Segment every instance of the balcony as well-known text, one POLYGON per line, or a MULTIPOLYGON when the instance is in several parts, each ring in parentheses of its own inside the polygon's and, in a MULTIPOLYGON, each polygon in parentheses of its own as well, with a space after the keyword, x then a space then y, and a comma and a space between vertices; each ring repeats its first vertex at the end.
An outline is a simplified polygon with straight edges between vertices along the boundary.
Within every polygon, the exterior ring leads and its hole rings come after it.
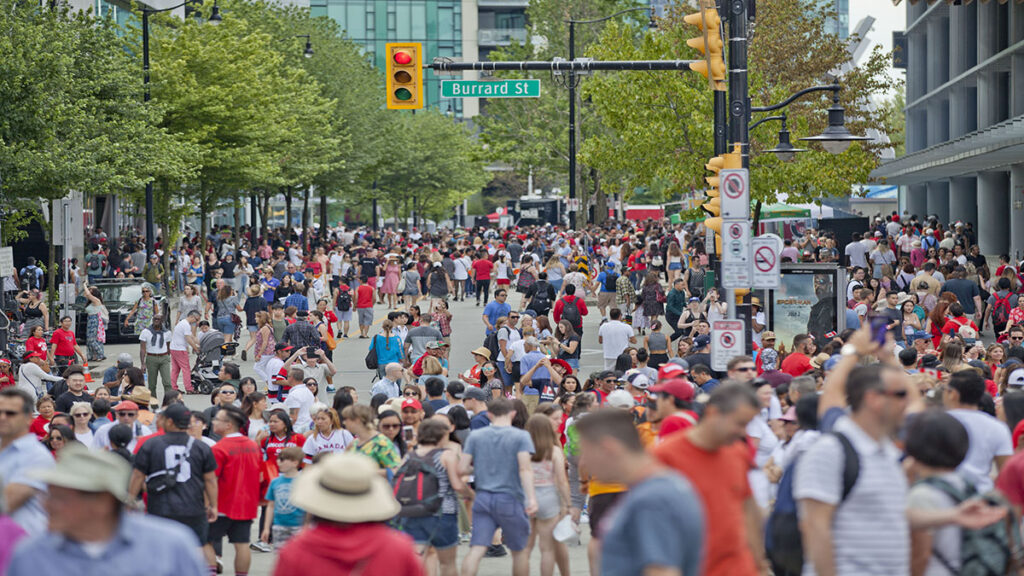
POLYGON ((478 29, 478 44, 483 47, 494 46, 505 46, 509 45, 514 41, 524 45, 527 39, 527 31, 524 29, 478 29))

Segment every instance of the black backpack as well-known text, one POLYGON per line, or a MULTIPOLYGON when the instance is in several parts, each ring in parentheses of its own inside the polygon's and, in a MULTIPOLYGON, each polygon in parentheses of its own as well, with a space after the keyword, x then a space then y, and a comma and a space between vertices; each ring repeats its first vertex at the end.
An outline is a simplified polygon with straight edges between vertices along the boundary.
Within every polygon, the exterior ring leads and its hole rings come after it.
POLYGON ((551 285, 545 281, 538 281, 534 286, 535 291, 530 303, 529 308, 537 312, 538 315, 545 315, 551 310, 552 304, 550 292, 551 292, 551 285))
POLYGON ((352 306, 352 298, 350 290, 340 290, 336 302, 336 306, 338 310, 343 312, 351 310, 352 306))
POLYGON ((494 330, 492 333, 486 336, 483 345, 490 353, 490 359, 496 362, 500 351, 500 348, 498 340, 498 330, 494 330))
POLYGON ((565 320, 571 323, 574 328, 580 327, 582 323, 582 317, 578 308, 579 297, 574 297, 571 302, 567 299, 563 299, 563 308, 561 316, 561 320, 565 320))
MULTIPOLYGON (((798 516, 798 506, 793 494, 793 478, 799 457, 787 466, 779 483, 775 505, 768 518, 765 534, 765 546, 768 556, 775 566, 783 569, 786 574, 801 574, 804 561, 804 554, 798 516)), ((844 454, 843 483, 840 504, 847 499, 857 480, 860 470, 859 457, 849 439, 841 433, 832 433, 839 441, 844 454)))
POLYGON ((604 286, 603 287, 606 292, 615 292, 617 279, 619 278, 619 274, 612 272, 605 272, 604 286))
POLYGON ((394 496, 401 506, 398 518, 419 518, 431 516, 439 513, 444 495, 440 494, 440 473, 435 466, 433 458, 435 454, 444 450, 439 448, 423 456, 418 455, 415 451, 410 451, 406 460, 396 472, 393 481, 393 488, 394 496))

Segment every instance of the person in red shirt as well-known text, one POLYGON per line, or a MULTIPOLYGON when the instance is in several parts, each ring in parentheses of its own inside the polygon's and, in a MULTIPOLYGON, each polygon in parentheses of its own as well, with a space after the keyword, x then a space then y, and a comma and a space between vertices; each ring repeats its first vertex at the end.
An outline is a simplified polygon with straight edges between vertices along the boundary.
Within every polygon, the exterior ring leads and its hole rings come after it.
POLYGON ((945 323, 942 328, 942 333, 950 337, 954 337, 959 334, 959 330, 963 327, 968 327, 972 329, 976 335, 978 332, 978 328, 974 321, 967 317, 964 313, 962 305, 958 302, 954 302, 949 305, 948 310, 948 316, 945 323))
POLYGON ((477 306, 480 306, 481 295, 483 298, 483 304, 486 305, 489 299, 490 283, 494 264, 487 256, 486 251, 481 251, 481 256, 474 261, 471 265, 475 282, 477 306))
POLYGON ((48 363, 48 352, 49 352, 43 326, 37 325, 32 328, 29 337, 25 343, 25 349, 26 353, 35 351, 40 353, 43 357, 44 361, 48 363))
POLYGON ((711 393, 703 416, 697 424, 658 443, 653 450, 654 457, 684 475, 699 494, 704 505, 706 524, 706 546, 702 573, 706 576, 754 576, 767 572, 761 530, 763 525, 760 511, 753 497, 747 476, 752 464, 751 452, 746 442, 746 426, 760 411, 760 403, 752 388, 747 384, 734 383, 720 385, 711 393))
POLYGON ((364 276, 359 286, 356 290, 356 296, 355 307, 358 319, 360 334, 359 338, 364 339, 369 338, 368 333, 369 329, 373 322, 374 290, 374 286, 369 283, 370 279, 364 276))
POLYGON ((50 395, 44 395, 36 401, 36 410, 38 414, 33 420, 30 425, 30 432, 34 433, 41 440, 47 436, 50 422, 55 414, 55 401, 50 395))
POLYGON ((582 335, 583 331, 583 317, 589 313, 584 299, 575 295, 576 286, 572 284, 564 285, 565 295, 556 302, 553 309, 553 317, 556 324, 561 321, 567 307, 576 306, 578 314, 574 315, 570 315, 566 318, 572 322, 574 330, 578 335, 582 335))
POLYGON ((85 354, 76 342, 74 332, 72 328, 72 320, 70 316, 65 316, 61 318, 61 327, 54 331, 50 340, 51 348, 50 353, 50 357, 54 359, 56 365, 62 369, 67 367, 74 362, 76 355, 80 357, 83 362, 88 362, 85 354))
POLYGON ((240 432, 248 419, 239 408, 229 405, 219 409, 212 421, 213 432, 222 438, 211 448, 217 464, 217 520, 209 525, 209 538, 203 550, 212 572, 216 567, 216 557, 212 543, 227 536, 235 551, 234 569, 236 574, 248 574, 251 561, 251 552, 249 546, 252 521, 257 517, 262 485, 265 480, 265 470, 260 450, 256 443, 240 432))
POLYGON ((814 353, 814 343, 810 336, 806 334, 799 334, 794 337, 792 352, 783 359, 780 367, 780 371, 794 377, 800 376, 813 369, 810 359, 810 355, 814 353))
POLYGON ((660 426, 658 432, 658 442, 662 442, 669 436, 693 426, 698 420, 696 413, 692 411, 692 401, 695 395, 695 389, 693 385, 682 378, 673 378, 662 382, 651 388, 650 392, 656 394, 656 407, 654 420, 660 421, 660 426))
POLYGON ((379 473, 376 463, 362 454, 332 453, 317 464, 307 469, 294 481, 291 502, 312 516, 312 525, 288 541, 281 550, 274 572, 274 576, 307 576, 311 574, 347 575, 360 574, 393 574, 407 576, 422 576, 424 572, 423 562, 417 553, 412 538, 388 526, 386 522, 399 513, 400 508, 387 481, 379 473))
POLYGON ((274 410, 269 415, 267 419, 269 434, 259 440, 265 463, 268 482, 278 476, 277 457, 281 450, 288 447, 302 447, 307 437, 294 431, 291 419, 284 410, 274 410))

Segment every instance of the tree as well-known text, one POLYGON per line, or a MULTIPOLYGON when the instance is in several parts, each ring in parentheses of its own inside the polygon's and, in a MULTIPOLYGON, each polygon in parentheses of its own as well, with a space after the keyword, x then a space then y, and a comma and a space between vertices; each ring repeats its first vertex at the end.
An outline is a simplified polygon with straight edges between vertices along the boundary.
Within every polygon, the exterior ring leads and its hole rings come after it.
MULTIPOLYGON (((661 180, 669 184, 671 194, 704 189, 704 162, 713 155, 712 122, 712 96, 705 78, 693 73, 620 73, 595 76, 583 89, 611 134, 587 139, 580 154, 587 163, 621 175, 615 187, 627 192, 638 185, 648 187, 661 180)), ((759 4, 749 48, 750 95, 753 106, 778 102, 798 89, 831 82, 830 75, 848 64, 849 57, 843 42, 837 36, 822 33, 826 11, 805 0, 777 0, 759 4)), ((864 181, 878 164, 879 143, 855 144, 838 159, 818 149, 802 154, 796 163, 783 163, 771 154, 760 153, 775 145, 778 123, 768 122, 751 133, 751 193, 756 202, 773 202, 777 192, 787 192, 791 201, 806 203, 822 196, 850 194, 851 184, 864 181)), ((699 54, 684 44, 700 32, 682 23, 682 15, 695 11, 692 7, 670 12, 655 31, 647 31, 638 43, 635 30, 612 23, 600 41, 587 54, 598 59, 696 59, 699 54)), ((846 109, 847 128, 855 134, 881 125, 881 114, 867 105, 869 95, 889 89, 895 82, 885 73, 888 56, 876 48, 866 63, 844 73, 839 82, 843 87, 841 103, 846 109)), ((823 111, 830 101, 823 95, 803 99, 786 108, 793 137, 820 133, 828 123, 823 111)))
MULTIPOLYGON (((93 194, 140 195, 145 184, 154 174, 177 179, 189 177, 195 170, 192 147, 158 126, 164 110, 158 105, 143 105, 140 68, 125 48, 112 23, 101 23, 81 12, 71 12, 60 3, 48 9, 32 3, 13 3, 0 12, 0 201, 22 221, 26 215, 40 215, 39 202, 61 198, 74 189, 93 194)), ((17 226, 5 225, 6 238, 18 233, 17 226)))

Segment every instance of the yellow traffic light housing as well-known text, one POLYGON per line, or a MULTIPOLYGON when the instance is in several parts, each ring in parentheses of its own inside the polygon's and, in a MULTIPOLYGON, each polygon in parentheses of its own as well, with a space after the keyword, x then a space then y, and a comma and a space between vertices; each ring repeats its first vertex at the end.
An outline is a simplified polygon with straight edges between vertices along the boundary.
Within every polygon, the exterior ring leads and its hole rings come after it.
POLYGON ((701 207, 708 216, 703 223, 706 228, 715 232, 715 247, 716 253, 721 254, 721 241, 720 237, 722 228, 721 207, 721 200, 719 186, 719 172, 723 169, 737 169, 742 167, 742 157, 738 145, 732 153, 728 153, 709 159, 704 168, 715 175, 705 177, 708 187, 705 191, 707 198, 705 203, 701 207))
POLYGON ((388 43, 385 48, 386 64, 386 104, 388 109, 420 109, 424 108, 423 95, 423 81, 422 48, 421 43, 388 43))
POLYGON ((724 44, 721 35, 721 20, 713 0, 702 0, 700 12, 684 16, 684 22, 701 30, 701 36, 693 38, 687 40, 687 45, 699 51, 704 57, 703 61, 695 62, 689 65, 691 70, 698 72, 708 79, 710 87, 714 90, 724 91, 726 87, 725 82, 727 69, 724 59, 724 44))

